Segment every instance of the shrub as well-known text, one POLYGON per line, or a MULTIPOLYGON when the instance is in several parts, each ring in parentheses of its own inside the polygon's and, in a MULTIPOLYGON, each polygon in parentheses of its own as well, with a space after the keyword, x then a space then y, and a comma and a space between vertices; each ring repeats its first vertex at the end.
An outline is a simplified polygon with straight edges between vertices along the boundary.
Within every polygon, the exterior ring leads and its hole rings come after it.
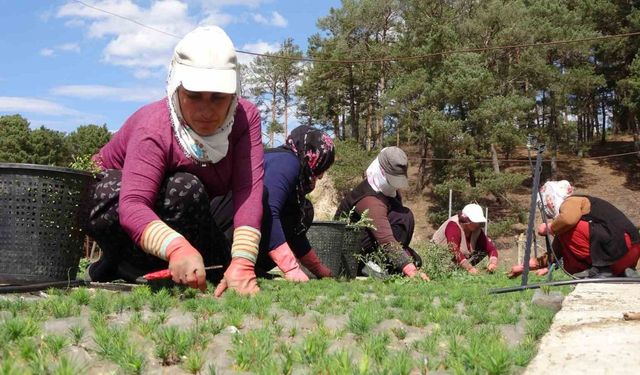
POLYGON ((420 245, 415 249, 422 258, 423 264, 422 269, 431 279, 435 280, 448 278, 456 270, 456 266, 452 259, 453 255, 447 246, 437 245, 430 242, 425 243, 420 245))

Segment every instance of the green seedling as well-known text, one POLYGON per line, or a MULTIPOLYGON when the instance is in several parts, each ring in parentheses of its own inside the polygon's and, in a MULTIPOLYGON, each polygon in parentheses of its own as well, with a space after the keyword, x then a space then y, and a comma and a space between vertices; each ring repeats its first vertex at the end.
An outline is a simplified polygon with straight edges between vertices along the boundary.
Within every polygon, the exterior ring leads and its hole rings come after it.
POLYGON ((405 339, 407 335, 407 330, 402 327, 394 327, 393 329, 392 327, 392 332, 398 340, 403 340, 405 339))
POLYGON ((153 338, 156 344, 156 355, 162 360, 162 364, 166 366, 176 364, 181 362, 181 358, 187 354, 193 347, 195 343, 195 338, 192 332, 179 330, 176 326, 170 326, 168 327, 159 327, 153 338))
POLYGON ((22 338, 34 336, 39 332, 39 326, 34 320, 26 318, 13 317, 6 320, 0 324, 0 333, 3 341, 16 341, 22 338))
POLYGON ((47 301, 46 308, 49 312, 52 315, 56 318, 62 318, 79 315, 80 309, 77 304, 74 300, 63 296, 58 296, 60 297, 55 297, 49 301, 47 301))
POLYGON ((55 367, 51 373, 53 375, 74 375, 84 373, 84 366, 75 363, 67 357, 62 357, 59 361, 58 365, 55 367))
POLYGON ((385 333, 371 335, 365 339, 364 338, 363 345, 364 353, 374 360, 378 364, 382 363, 383 360, 387 353, 387 346, 390 341, 390 337, 385 333))
POLYGON ((153 294, 150 298, 150 307, 151 311, 156 312, 167 312, 174 305, 175 301, 171 294, 167 289, 160 289, 157 293, 153 294))
POLYGON ((202 353, 197 351, 193 351, 188 354, 185 360, 184 365, 184 369, 188 372, 192 374, 199 374, 204 365, 205 359, 202 353))
POLYGON ((78 325, 74 325, 74 326, 69 327, 69 331, 73 345, 78 346, 79 346, 81 342, 85 335, 85 328, 82 326, 78 325))
POLYGON ((73 301, 74 300, 78 305, 88 305, 91 299, 90 291, 86 288, 82 287, 80 288, 76 288, 71 291, 69 295, 73 301))
POLYGON ((105 325, 100 325, 94 326, 94 340, 98 348, 97 354, 117 364, 126 372, 140 374, 144 368, 145 360, 143 356, 136 347, 129 342, 127 332, 122 328, 111 328, 105 325))
POLYGON ((380 322, 381 317, 376 315, 372 304, 364 304, 356 306, 350 314, 348 319, 347 326, 349 330, 357 336, 360 337, 369 332, 374 325, 380 322))
POLYGON ((300 355, 303 361, 308 364, 316 363, 322 356, 324 356, 329 346, 327 335, 325 330, 320 329, 320 330, 312 332, 306 335, 303 339, 303 341, 299 350, 300 355))
POLYGON ((98 314, 104 315, 108 315, 112 310, 112 300, 106 292, 102 290, 98 290, 93 297, 89 303, 91 310, 98 314))
POLYGON ((406 375, 410 374, 412 369, 414 366, 414 362, 409 353, 405 351, 395 353, 391 354, 384 357, 384 361, 381 363, 379 372, 383 374, 398 375, 406 375))
POLYGON ((273 347, 273 338, 271 334, 268 330, 264 329, 252 330, 244 334, 238 334, 234 336, 232 340, 235 363, 238 368, 245 371, 255 371, 263 367, 271 355, 273 347))
POLYGON ((25 373, 25 370, 17 365, 15 362, 11 361, 3 361, 1 365, 0 366, 0 375, 21 375, 25 373))
POLYGON ((42 338, 44 345, 46 349, 54 358, 59 356, 60 352, 68 345, 68 341, 66 337, 53 334, 49 334, 51 335, 46 335, 42 338))

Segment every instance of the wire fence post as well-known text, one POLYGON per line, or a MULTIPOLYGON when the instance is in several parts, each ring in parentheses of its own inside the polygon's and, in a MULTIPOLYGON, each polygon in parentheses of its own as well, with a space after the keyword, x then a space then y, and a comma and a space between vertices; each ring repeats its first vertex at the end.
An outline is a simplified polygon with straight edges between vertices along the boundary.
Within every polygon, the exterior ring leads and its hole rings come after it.
POLYGON ((485 207, 485 222, 484 229, 485 235, 488 235, 488 220, 489 222, 488 215, 488 207, 489 206, 485 207))
POLYGON ((449 189, 449 202, 448 213, 448 217, 451 217, 452 215, 452 189, 449 189))

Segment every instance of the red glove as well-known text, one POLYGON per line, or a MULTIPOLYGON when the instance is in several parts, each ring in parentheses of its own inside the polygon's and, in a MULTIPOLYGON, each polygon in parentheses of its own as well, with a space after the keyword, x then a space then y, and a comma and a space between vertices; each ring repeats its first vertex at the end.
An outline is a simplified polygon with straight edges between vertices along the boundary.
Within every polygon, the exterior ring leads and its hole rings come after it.
POLYGON ((411 278, 415 277, 419 277, 423 280, 428 281, 430 280, 428 276, 423 272, 419 271, 413 263, 409 263, 403 267, 402 272, 407 276, 411 278))
POLYGON ((299 259, 302 264, 303 265, 318 278, 333 277, 331 270, 321 262, 316 253, 312 248, 307 254, 299 259))
POLYGON ((542 236, 547 235, 545 234, 553 235, 552 228, 551 230, 551 225, 547 223, 542 223, 538 226, 537 231, 537 233, 542 236))
POLYGON ((169 269, 172 279, 175 283, 184 284, 202 291, 206 290, 206 274, 202 257, 198 251, 183 237, 177 237, 170 242, 167 246, 166 252, 169 265, 169 269))
POLYGON ((227 288, 230 288, 241 294, 245 295, 256 294, 259 290, 256 279, 254 263, 245 258, 240 257, 236 257, 231 260, 232 261, 224 274, 223 278, 213 293, 215 297, 220 297, 227 288))
POLYGON ((284 274, 286 280, 298 282, 305 282, 309 280, 308 276, 302 271, 295 257, 288 244, 285 242, 268 253, 271 258, 284 274))

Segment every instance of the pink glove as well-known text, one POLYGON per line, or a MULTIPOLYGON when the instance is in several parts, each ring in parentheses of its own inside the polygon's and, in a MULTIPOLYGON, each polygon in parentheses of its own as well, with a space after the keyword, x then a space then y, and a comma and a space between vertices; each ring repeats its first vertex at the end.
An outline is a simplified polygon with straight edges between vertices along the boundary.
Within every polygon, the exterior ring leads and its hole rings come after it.
POLYGON ((542 236, 547 235, 545 234, 553 235, 553 233, 550 224, 541 223, 538 227, 537 229, 537 233, 542 236))
POLYGON ((320 278, 331 277, 333 276, 331 270, 321 262, 316 253, 312 248, 307 254, 299 259, 303 266, 305 267, 317 277, 320 278))
POLYGON ((295 257, 288 244, 285 241, 284 243, 268 253, 271 258, 282 271, 286 280, 298 282, 307 282, 309 279, 305 273, 301 269, 295 257))
POLYGON ((402 270, 403 274, 411 278, 415 277, 419 277, 423 280, 428 281, 430 281, 429 277, 423 272, 419 271, 413 263, 408 263, 408 264, 404 266, 402 270))
POLYGON ((522 264, 512 266, 510 271, 507 275, 508 278, 514 278, 522 274, 524 268, 522 264))
POLYGON ((259 290, 256 279, 254 263, 245 258, 239 257, 233 258, 220 283, 215 290, 214 295, 216 297, 220 297, 227 288, 231 288, 240 294, 249 295, 257 293, 259 290))
POLYGON ((543 276, 547 274, 548 272, 548 268, 546 267, 542 268, 539 269, 534 273, 538 276, 543 276))
POLYGON ((184 284, 202 291, 206 291, 206 274, 204 269, 204 265, 202 257, 198 251, 183 237, 177 237, 170 242, 167 246, 166 252, 169 265, 169 269, 172 279, 175 283, 184 284))
POLYGON ((468 273, 474 275, 476 275, 480 272, 466 259, 464 259, 460 264, 460 266, 467 270, 468 273))
POLYGON ((496 269, 498 265, 498 258, 496 257, 491 257, 487 266, 487 270, 489 273, 493 273, 496 269))

